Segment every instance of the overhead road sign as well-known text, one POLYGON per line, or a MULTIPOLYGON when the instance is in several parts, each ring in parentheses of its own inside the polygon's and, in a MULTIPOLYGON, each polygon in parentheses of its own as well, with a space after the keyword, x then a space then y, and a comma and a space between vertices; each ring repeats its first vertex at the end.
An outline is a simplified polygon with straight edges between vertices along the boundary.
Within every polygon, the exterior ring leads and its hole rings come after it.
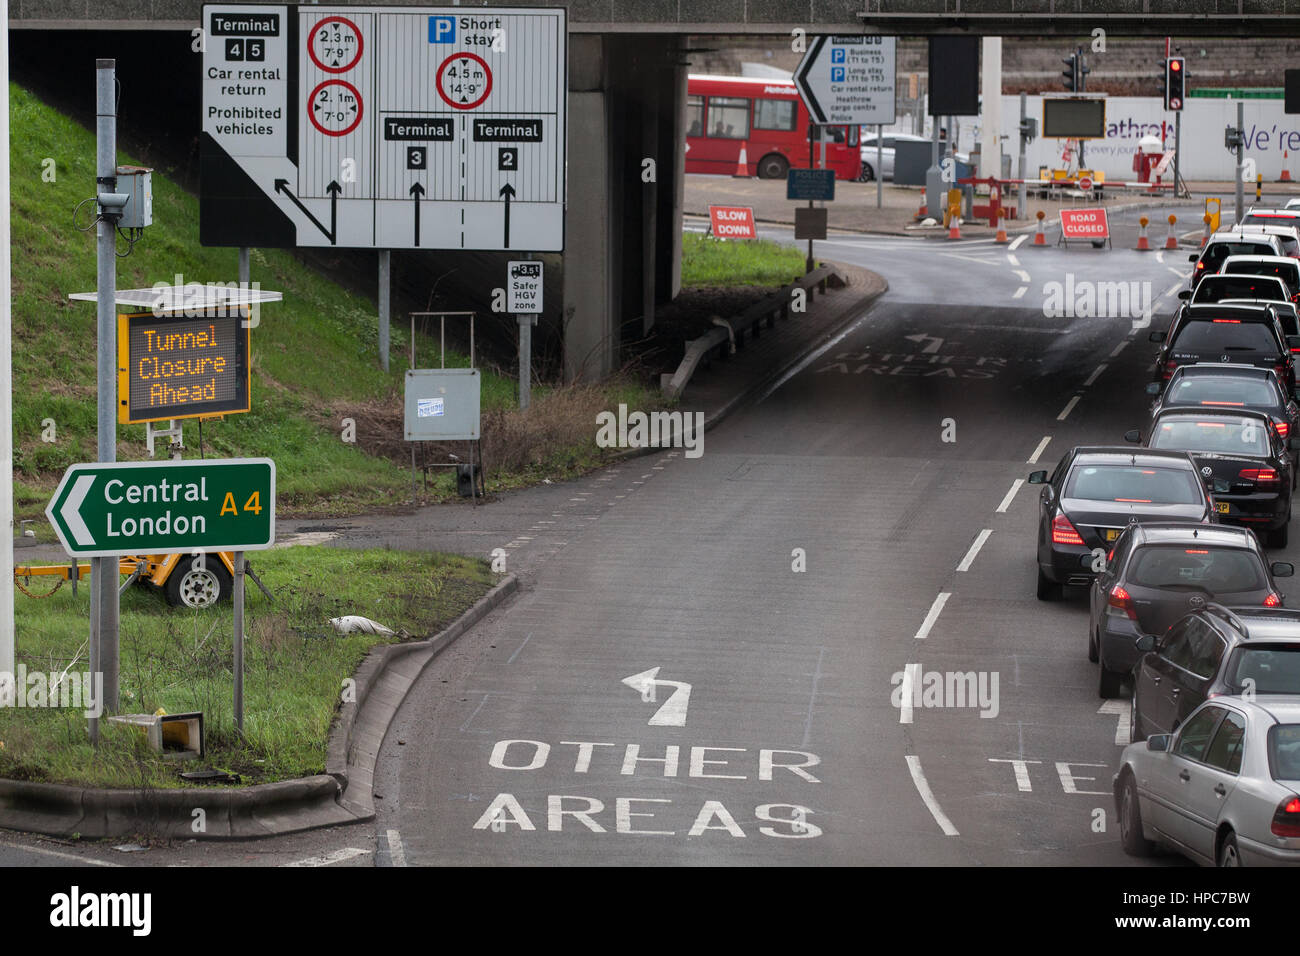
POLYGON ((275 464, 270 458, 79 464, 68 467, 45 512, 65 551, 73 557, 106 557, 127 554, 156 554, 267 549, 274 543, 275 517, 275 464))
POLYGON ((794 78, 801 97, 816 124, 893 124, 896 120, 896 38, 892 36, 859 35, 855 36, 820 36, 815 38, 795 71, 794 78))
POLYGON ((787 170, 787 200, 834 201, 835 171, 827 169, 791 169, 787 170))
POLYGON ((208 4, 204 6, 203 121, 201 137, 200 238, 204 245, 563 251, 566 152, 567 10, 528 8, 208 4))

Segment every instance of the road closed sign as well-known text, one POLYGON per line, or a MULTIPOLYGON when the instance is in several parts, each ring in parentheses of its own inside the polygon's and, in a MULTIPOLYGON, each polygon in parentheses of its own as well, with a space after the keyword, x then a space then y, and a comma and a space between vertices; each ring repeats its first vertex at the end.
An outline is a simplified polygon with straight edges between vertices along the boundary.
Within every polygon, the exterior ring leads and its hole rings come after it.
POLYGON ((752 207, 716 206, 710 205, 709 210, 713 235, 719 238, 744 239, 758 239, 752 207))
POLYGON ((1062 239, 1067 241, 1072 239, 1100 241, 1110 239, 1106 210, 1101 208, 1061 210, 1062 239))

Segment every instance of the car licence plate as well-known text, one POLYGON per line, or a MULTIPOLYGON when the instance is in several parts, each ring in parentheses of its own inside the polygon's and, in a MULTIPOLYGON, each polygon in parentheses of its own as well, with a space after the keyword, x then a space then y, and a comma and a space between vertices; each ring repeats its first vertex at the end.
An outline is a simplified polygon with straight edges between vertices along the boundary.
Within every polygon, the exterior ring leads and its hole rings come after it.
POLYGON ((1230 505, 1226 502, 1216 502, 1216 512, 1222 514, 1228 514, 1230 511, 1230 505))
POLYGON ((1109 529, 1102 529, 1102 535, 1104 540, 1109 543, 1115 541, 1121 533, 1120 529, 1109 529))

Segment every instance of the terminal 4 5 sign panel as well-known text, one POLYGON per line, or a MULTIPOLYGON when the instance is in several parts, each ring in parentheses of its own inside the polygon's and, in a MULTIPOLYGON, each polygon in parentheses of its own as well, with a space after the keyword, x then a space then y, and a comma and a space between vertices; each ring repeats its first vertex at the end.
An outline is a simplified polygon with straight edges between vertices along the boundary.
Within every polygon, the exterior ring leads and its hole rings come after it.
POLYGON ((199 237, 204 245, 558 251, 564 248, 567 27, 565 9, 461 7, 436 8, 305 5, 205 4, 199 237))

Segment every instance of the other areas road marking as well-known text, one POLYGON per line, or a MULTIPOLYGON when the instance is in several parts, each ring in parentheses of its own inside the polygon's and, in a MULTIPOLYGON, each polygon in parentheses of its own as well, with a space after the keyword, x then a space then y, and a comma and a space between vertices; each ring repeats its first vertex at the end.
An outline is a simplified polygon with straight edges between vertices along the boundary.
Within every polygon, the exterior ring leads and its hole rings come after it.
POLYGON ((1020 488, 1024 483, 1024 479, 1015 479, 1010 489, 996 510, 997 513, 1005 513, 1020 488))
POLYGON ((978 553, 992 533, 992 529, 983 529, 972 544, 965 556, 956 568, 957 572, 963 572, 968 571, 978 553))
POLYGON ((395 829, 388 829, 386 833, 387 840, 391 865, 395 867, 405 867, 406 863, 403 844, 399 832, 395 829))
POLYGON ((931 631, 948 599, 951 595, 950 592, 940 592, 933 603, 920 627, 913 638, 918 640, 925 639, 931 631))
POLYGON ((283 865, 288 868, 301 867, 320 867, 333 865, 369 853, 365 849, 350 847, 337 850, 323 856, 311 857, 283 865))
POLYGON ((1084 383, 1085 388, 1091 386, 1105 369, 1106 369, 1107 365, 1103 363, 1097 367, 1084 383))
POLYGON ((925 777, 918 757, 907 754, 906 759, 912 779, 921 798, 937 823, 946 836, 955 836, 959 835, 958 831, 940 807, 931 790, 925 777))
POLYGON ((1069 401, 1061 412, 1057 417, 1057 421, 1064 421, 1080 400, 1081 396, 1079 395, 1074 395, 1069 401))
POLYGON ((1051 436, 1045 436, 1040 442, 1032 454, 1027 460, 1026 464, 1036 464, 1039 458, 1051 440, 1051 436))
POLYGON ((1097 711, 1098 714, 1108 714, 1116 717, 1117 723, 1114 741, 1117 746, 1127 746, 1131 741, 1131 703, 1123 700, 1113 699, 1104 702, 1097 711))

